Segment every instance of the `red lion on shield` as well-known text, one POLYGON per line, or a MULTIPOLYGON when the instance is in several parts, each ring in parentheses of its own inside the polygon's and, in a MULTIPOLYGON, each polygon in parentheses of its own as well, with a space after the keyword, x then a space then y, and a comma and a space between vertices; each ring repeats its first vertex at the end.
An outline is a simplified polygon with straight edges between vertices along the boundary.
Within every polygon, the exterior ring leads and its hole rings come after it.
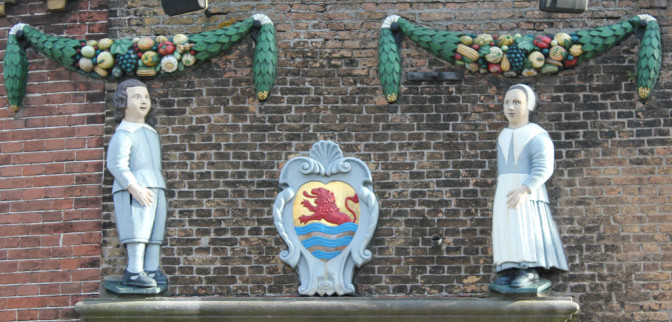
POLYGON ((319 220, 323 219, 330 223, 338 225, 349 222, 356 222, 356 214, 348 205, 348 201, 352 201, 354 203, 360 203, 357 194, 345 198, 345 206, 352 215, 352 219, 348 214, 341 212, 335 202, 335 197, 333 192, 324 188, 313 188, 309 195, 306 191, 302 192, 305 197, 315 199, 315 206, 312 205, 309 200, 304 200, 300 203, 311 212, 314 214, 310 215, 303 215, 299 217, 299 222, 304 223, 314 220, 319 220))

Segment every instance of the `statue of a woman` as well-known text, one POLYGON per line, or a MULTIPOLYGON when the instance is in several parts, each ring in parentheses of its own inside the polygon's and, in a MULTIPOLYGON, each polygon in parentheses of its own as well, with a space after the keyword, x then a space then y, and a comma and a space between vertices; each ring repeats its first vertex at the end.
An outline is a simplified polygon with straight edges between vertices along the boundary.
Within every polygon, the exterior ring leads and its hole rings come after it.
POLYGON ((163 240, 166 220, 165 184, 162 172, 159 136, 153 126, 156 122, 153 116, 150 97, 146 84, 134 79, 128 79, 119 84, 113 99, 115 107, 115 118, 120 122, 110 142, 107 157, 107 167, 115 179, 112 189, 117 230, 121 242, 126 248, 128 261, 122 284, 128 286, 147 288, 159 285, 167 285, 167 278, 159 268, 160 247, 163 240))
POLYGON ((551 214, 547 192, 544 184, 552 175, 554 168, 554 146, 547 132, 536 124, 529 122, 529 115, 536 105, 536 94, 528 85, 518 84, 509 88, 504 99, 503 111, 509 125, 501 132, 498 139, 498 176, 493 209, 493 250, 495 269, 497 276, 494 283, 500 285, 509 285, 514 288, 525 287, 538 281, 539 277, 537 269, 556 269, 567 271, 568 267, 558 231, 551 214))

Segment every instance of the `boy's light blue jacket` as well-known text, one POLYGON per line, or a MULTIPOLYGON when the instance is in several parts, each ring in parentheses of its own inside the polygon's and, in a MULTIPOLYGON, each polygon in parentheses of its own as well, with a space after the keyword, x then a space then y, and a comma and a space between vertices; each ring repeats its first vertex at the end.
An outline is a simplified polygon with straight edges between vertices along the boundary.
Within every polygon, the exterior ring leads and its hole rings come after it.
POLYGON ((160 146, 159 137, 157 132, 147 124, 128 122, 122 120, 115 132, 109 144, 107 158, 107 167, 115 178, 112 191, 113 194, 118 191, 126 190, 133 183, 137 183, 146 188, 158 188, 165 189, 165 182, 162 173, 160 146))

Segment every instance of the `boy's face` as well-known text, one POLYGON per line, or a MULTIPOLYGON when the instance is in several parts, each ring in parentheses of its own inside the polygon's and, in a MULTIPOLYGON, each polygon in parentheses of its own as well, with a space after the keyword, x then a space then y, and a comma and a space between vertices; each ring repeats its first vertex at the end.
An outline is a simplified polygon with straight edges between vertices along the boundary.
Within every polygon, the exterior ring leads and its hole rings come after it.
POLYGON ((529 122, 529 111, 527 108, 527 99, 525 95, 522 90, 518 89, 514 89, 507 92, 504 99, 503 110, 506 118, 509 122, 509 127, 516 128, 525 125, 529 122))
POLYGON ((147 88, 140 86, 130 87, 126 88, 127 98, 127 104, 125 112, 124 120, 137 123, 145 123, 145 118, 149 111, 151 107, 151 102, 149 94, 147 88))

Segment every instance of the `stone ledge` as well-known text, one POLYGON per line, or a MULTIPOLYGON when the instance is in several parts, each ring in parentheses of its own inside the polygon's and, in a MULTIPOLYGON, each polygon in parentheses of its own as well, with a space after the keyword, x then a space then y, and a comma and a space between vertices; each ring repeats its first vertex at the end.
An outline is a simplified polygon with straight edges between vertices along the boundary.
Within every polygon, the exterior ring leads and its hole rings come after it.
POLYGON ((141 299, 87 299, 76 304, 76 310, 82 319, 88 321, 148 320, 155 321, 313 321, 317 319, 332 321, 344 321, 348 320, 389 322, 396 321, 413 321, 420 318, 424 322, 450 319, 463 321, 570 321, 579 311, 579 305, 567 297, 523 298, 476 298, 430 297, 417 298, 407 297, 327 297, 323 298, 311 297, 220 298, 211 297, 203 298, 164 298, 152 297, 141 299))

